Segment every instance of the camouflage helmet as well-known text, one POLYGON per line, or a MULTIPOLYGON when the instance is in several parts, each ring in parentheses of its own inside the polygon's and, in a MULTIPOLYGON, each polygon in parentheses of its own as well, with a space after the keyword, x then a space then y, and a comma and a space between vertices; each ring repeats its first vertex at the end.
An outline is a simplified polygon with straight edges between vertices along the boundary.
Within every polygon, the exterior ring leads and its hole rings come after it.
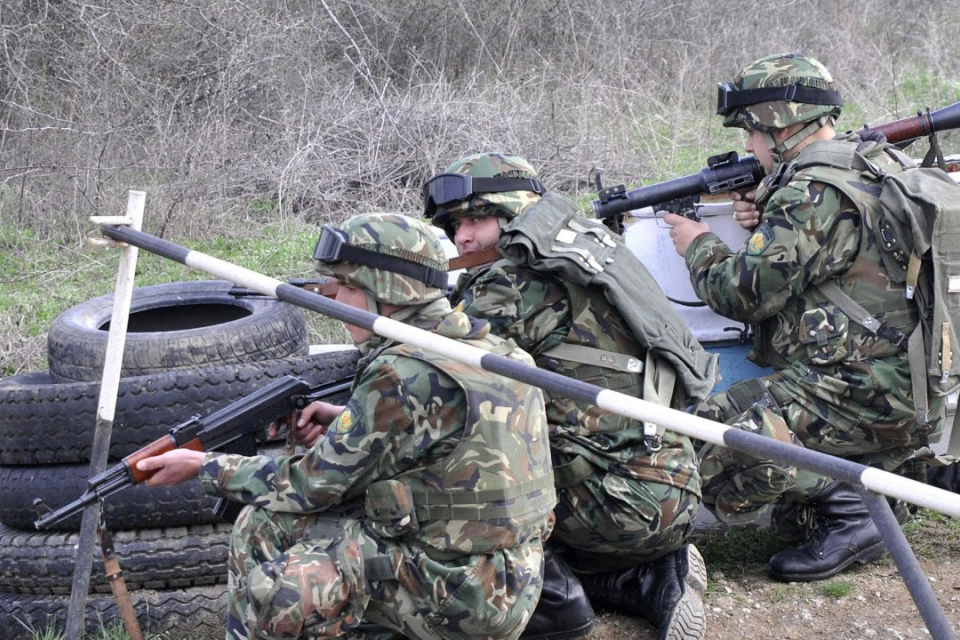
POLYGON ((472 212, 478 215, 494 215, 506 221, 513 219, 527 206, 536 201, 545 191, 530 163, 521 157, 500 152, 474 154, 457 160, 442 173, 433 177, 425 183, 423 191, 426 217, 435 225, 443 229, 451 239, 454 233, 452 216, 472 212))
POLYGON ((335 277, 339 282, 364 290, 377 301, 403 306, 427 303, 446 295, 448 265, 444 250, 435 232, 422 221, 399 214, 378 213, 361 215, 353 218, 339 228, 324 224, 314 252, 317 271, 324 275, 335 277))
POLYGON ((766 133, 800 123, 812 122, 824 117, 834 120, 840 114, 843 103, 842 98, 828 70, 814 58, 798 53, 768 55, 742 68, 732 83, 719 83, 717 113, 724 116, 723 126, 758 130, 766 133))

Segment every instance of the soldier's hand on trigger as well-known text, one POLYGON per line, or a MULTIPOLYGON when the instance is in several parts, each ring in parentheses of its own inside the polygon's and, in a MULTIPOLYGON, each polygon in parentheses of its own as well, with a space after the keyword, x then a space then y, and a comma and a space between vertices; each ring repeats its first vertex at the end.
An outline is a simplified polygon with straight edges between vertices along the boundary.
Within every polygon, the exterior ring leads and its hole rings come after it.
POLYGON ((760 211, 754 203, 756 195, 756 189, 743 194, 736 191, 731 191, 730 195, 733 201, 732 206, 734 213, 734 217, 743 229, 751 230, 758 226, 760 221, 760 211))
POLYGON ((669 234, 674 244, 676 251, 681 257, 685 256, 688 247, 697 236, 710 231, 710 227, 706 224, 702 222, 698 222, 677 214, 669 213, 664 216, 663 221, 671 227, 669 234))
POLYGON ((295 426, 294 437, 296 443, 307 447, 311 447, 326 433, 328 425, 334 421, 344 410, 344 406, 321 401, 315 401, 305 407, 300 414, 295 426))

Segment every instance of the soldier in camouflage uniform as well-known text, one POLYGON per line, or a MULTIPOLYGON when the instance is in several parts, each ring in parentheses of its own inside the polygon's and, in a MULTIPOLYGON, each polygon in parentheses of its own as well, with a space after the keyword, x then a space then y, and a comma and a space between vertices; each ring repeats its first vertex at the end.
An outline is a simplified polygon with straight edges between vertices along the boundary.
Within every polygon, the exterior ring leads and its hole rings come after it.
MULTIPOLYGON (((581 637, 591 631, 593 613, 577 580, 578 576, 593 605, 644 617, 658 629, 658 638, 676 640, 702 638, 705 624, 701 595, 706 586, 706 570, 697 548, 687 543, 701 497, 695 452, 688 437, 668 431, 652 437, 639 422, 566 397, 548 395, 547 411, 559 501, 555 528, 549 541, 543 596, 523 639, 581 637)), ((452 296, 458 309, 489 321, 498 335, 512 340, 533 355, 540 368, 638 397, 644 397, 645 374, 640 371, 646 355, 627 323, 599 286, 583 287, 556 273, 533 270, 528 264, 497 256, 495 261, 464 272, 452 296)), ((425 185, 426 214, 454 240, 462 257, 489 253, 512 227, 540 208, 553 207, 559 213, 576 212, 573 204, 556 194, 544 193, 533 168, 524 158, 498 153, 482 153, 460 159, 425 185), (471 190, 462 190, 464 176, 469 176, 471 190)), ((655 368, 648 367, 648 384, 655 368)), ((670 392, 664 404, 676 399, 670 392)))
MULTIPOLYGON (((737 251, 728 247, 705 225, 673 214, 666 217, 678 253, 685 258, 697 296, 717 313, 750 324, 755 332, 751 360, 776 372, 763 378, 741 382, 693 409, 698 415, 888 471, 912 470, 914 450, 938 439, 944 416, 943 399, 932 398, 928 423, 918 422, 913 398, 905 337, 918 322, 902 286, 891 281, 878 250, 871 221, 835 184, 854 184, 863 198, 876 198, 880 185, 863 181, 860 171, 839 168, 836 159, 855 150, 877 166, 900 169, 881 136, 836 135, 834 124, 843 102, 828 71, 817 61, 801 54, 777 54, 750 63, 729 83, 719 84, 718 111, 726 125, 747 130, 746 151, 753 153, 768 174, 755 194, 755 201, 735 202, 735 217, 754 232, 737 251), (834 283, 893 331, 872 333, 846 316, 820 288, 834 283)), ((775 554, 769 561, 770 575, 781 580, 808 581, 829 578, 855 563, 869 563, 884 554, 883 540, 855 487, 778 463, 707 444, 700 451, 705 503, 721 520, 734 523, 754 520, 772 503, 774 528, 787 540, 801 544, 775 554)))
MULTIPOLYGON (((298 424, 298 440, 310 448, 303 454, 279 458, 177 450, 140 462, 142 469, 160 469, 149 484, 172 484, 197 475, 207 492, 249 504, 235 525, 230 554, 227 631, 228 639, 319 638, 517 638, 530 618, 541 590, 542 538, 549 534, 550 513, 555 503, 542 391, 418 348, 384 339, 361 327, 347 326, 362 355, 351 398, 344 408, 320 402, 307 406, 298 424)), ((530 356, 489 333, 489 325, 452 310, 446 297, 446 260, 438 238, 425 223, 400 215, 376 214, 355 217, 339 229, 324 225, 316 251, 319 271, 340 281, 339 301, 361 309, 374 311, 436 334, 531 364, 530 356)))

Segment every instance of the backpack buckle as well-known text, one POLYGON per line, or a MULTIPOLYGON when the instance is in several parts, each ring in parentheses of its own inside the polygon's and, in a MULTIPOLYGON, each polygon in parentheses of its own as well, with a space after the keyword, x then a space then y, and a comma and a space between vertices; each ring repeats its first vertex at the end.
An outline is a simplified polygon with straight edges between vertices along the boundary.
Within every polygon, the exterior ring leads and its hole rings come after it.
POLYGON ((898 328, 883 327, 877 334, 885 338, 895 346, 900 348, 907 341, 907 337, 905 333, 898 328))

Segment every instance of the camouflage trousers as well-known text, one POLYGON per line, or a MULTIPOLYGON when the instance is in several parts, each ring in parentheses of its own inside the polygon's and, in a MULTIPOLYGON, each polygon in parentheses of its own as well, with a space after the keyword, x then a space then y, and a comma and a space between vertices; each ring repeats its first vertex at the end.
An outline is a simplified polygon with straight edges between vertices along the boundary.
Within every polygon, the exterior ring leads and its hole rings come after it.
MULTIPOLYGON (((831 378, 824 378, 808 370, 803 378, 795 380, 780 373, 738 383, 692 408, 693 414, 741 429, 895 473, 913 475, 913 460, 925 437, 917 427, 912 403, 893 402, 882 396, 869 404, 856 404, 850 399, 832 393, 831 378)), ((790 503, 806 504, 832 481, 811 471, 796 468, 771 459, 762 459, 709 443, 702 443, 698 450, 703 487, 704 504, 722 521, 738 524, 757 520, 770 504, 781 503, 775 513, 785 519, 783 523, 774 522, 774 529, 782 529, 786 538, 793 526, 789 521, 795 516, 801 521, 805 512, 790 503)), ((939 438, 943 420, 943 402, 932 402, 931 442, 939 438)), ((903 514, 903 505, 894 505, 900 519, 903 514)))
POLYGON ((364 527, 361 520, 328 514, 288 514, 248 506, 236 521, 228 562, 228 593, 227 640, 265 640, 301 638, 339 638, 381 640, 404 637, 428 640, 482 638, 513 640, 519 636, 531 615, 541 592, 542 543, 539 539, 491 554, 467 555, 444 561, 433 560, 420 548, 376 536, 364 527))
POLYGON ((647 563, 681 547, 692 532, 700 498, 692 492, 665 484, 628 478, 613 473, 597 471, 580 483, 558 491, 558 503, 554 510, 556 521, 550 540, 565 547, 563 557, 575 570, 588 573, 616 571, 647 563))

